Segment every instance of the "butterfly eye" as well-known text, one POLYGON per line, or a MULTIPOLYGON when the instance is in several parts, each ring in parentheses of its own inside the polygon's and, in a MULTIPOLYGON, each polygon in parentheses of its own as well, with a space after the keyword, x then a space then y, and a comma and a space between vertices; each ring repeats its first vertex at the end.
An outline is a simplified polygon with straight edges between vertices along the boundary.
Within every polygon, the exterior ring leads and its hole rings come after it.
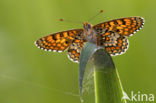
POLYGON ((86 28, 84 24, 83 27, 84 28, 86 28))
POLYGON ((88 23, 88 29, 92 28, 91 27, 90 23, 89 25, 88 23))

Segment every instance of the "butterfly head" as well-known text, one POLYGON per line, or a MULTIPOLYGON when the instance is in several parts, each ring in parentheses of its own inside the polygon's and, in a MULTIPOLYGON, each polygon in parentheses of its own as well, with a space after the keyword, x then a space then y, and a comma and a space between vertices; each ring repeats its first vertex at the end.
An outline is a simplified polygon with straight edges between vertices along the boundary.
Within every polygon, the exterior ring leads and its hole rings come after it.
POLYGON ((95 31, 94 33, 93 25, 86 22, 84 22, 83 27, 84 27, 84 31, 83 34, 85 38, 88 42, 94 42, 95 40, 95 38, 94 38, 96 35, 95 31))
POLYGON ((84 22, 83 25, 84 30, 88 31, 92 29, 92 25, 86 22, 84 22))

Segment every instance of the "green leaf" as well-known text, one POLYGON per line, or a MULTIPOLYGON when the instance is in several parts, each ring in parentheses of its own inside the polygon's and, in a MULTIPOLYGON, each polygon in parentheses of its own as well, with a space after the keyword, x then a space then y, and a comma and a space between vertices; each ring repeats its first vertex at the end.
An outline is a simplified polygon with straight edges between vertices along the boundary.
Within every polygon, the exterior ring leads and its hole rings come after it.
POLYGON ((81 101, 85 103, 125 103, 127 102, 123 99, 122 101, 123 94, 123 91, 119 77, 117 70, 110 55, 106 52, 104 48, 97 46, 94 44, 90 43, 86 43, 86 44, 83 48, 80 56, 79 75, 79 81, 80 93, 81 101))

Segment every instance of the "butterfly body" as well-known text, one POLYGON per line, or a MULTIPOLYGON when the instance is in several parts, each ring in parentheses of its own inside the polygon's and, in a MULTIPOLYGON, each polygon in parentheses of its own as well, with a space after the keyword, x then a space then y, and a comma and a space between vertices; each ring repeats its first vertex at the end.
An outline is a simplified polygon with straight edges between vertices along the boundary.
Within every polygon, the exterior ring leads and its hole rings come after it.
POLYGON ((97 32, 94 30, 93 25, 86 22, 85 21, 83 25, 84 29, 82 33, 82 34, 87 41, 88 42, 96 43, 97 41, 97 32))
POLYGON ((41 38, 36 41, 35 44, 40 48, 47 51, 56 51, 61 52, 67 49, 68 56, 71 60, 75 62, 79 62, 79 58, 83 45, 87 42, 91 42, 104 48, 105 48, 108 53, 113 56, 114 55, 119 55, 125 53, 128 48, 129 43, 127 37, 130 36, 138 31, 143 27, 144 23, 144 19, 140 17, 128 17, 126 18, 116 19, 108 21, 95 25, 85 22, 83 24, 83 29, 76 29, 64 31, 52 34, 41 38))

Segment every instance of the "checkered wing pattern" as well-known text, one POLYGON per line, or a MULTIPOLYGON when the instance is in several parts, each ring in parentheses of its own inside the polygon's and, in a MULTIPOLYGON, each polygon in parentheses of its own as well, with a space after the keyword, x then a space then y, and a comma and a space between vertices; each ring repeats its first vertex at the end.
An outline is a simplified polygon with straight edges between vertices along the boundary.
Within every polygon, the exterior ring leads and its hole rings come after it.
POLYGON ((123 36, 130 36, 138 31, 143 27, 144 23, 144 19, 140 17, 127 17, 125 18, 117 19, 108 21, 98 24, 93 27, 96 29, 100 29, 98 30, 103 29, 105 29, 109 31, 113 31, 123 36))
POLYGON ((119 34, 112 31, 107 31, 108 30, 104 31, 105 32, 99 34, 97 38, 98 39, 98 43, 97 41, 98 45, 99 45, 105 48, 106 50, 111 56, 118 55, 125 53, 128 48, 128 39, 125 37, 121 35, 119 35, 119 34))
POLYGON ((42 49, 46 51, 54 51, 61 52, 67 49, 71 44, 77 35, 81 34, 83 30, 81 29, 72 29, 74 30, 70 30, 56 33, 43 37, 39 39, 35 42, 36 46, 37 46, 42 49))
POLYGON ((78 35, 80 36, 77 36, 68 49, 68 53, 67 54, 70 60, 74 62, 77 62, 78 64, 79 60, 80 53, 81 51, 83 46, 87 41, 82 37, 81 36, 83 35, 78 35))
POLYGON ((129 36, 133 34, 142 28, 144 23, 144 19, 140 17, 126 17, 128 18, 124 18, 112 20, 102 23, 98 24, 93 27, 98 34, 98 35, 97 39, 98 38, 97 42, 98 40, 98 45, 103 46, 106 50, 107 52, 113 56, 115 55, 119 55, 125 53, 128 48, 128 41, 127 36, 129 36))

